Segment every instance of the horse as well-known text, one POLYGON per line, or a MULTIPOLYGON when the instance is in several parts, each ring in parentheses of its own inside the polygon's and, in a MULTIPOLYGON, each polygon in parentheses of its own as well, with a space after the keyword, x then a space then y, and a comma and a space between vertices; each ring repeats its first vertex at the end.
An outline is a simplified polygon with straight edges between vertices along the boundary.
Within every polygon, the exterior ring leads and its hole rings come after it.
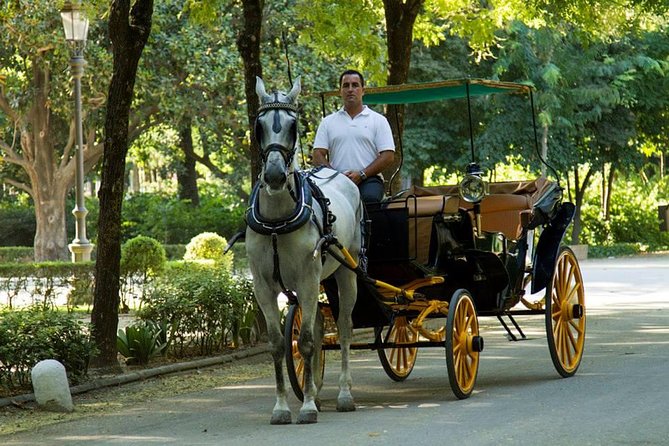
POLYGON ((320 281, 331 276, 335 278, 339 292, 338 334, 341 347, 341 368, 337 401, 337 412, 355 411, 355 404, 351 392, 352 381, 349 366, 350 347, 352 332, 352 313, 357 294, 356 269, 343 264, 341 260, 348 250, 349 259, 357 259, 362 245, 361 225, 363 220, 363 210, 357 186, 345 176, 331 169, 307 172, 300 170, 296 157, 298 112, 297 99, 301 89, 300 77, 296 79, 289 93, 274 91, 268 95, 262 78, 256 77, 256 92, 260 100, 255 129, 262 165, 246 214, 246 247, 256 300, 266 319, 270 349, 274 364, 276 387, 276 402, 272 412, 270 424, 291 424, 292 416, 288 405, 283 370, 286 345, 281 325, 278 297, 281 292, 298 301, 302 312, 302 323, 297 347, 304 361, 304 396, 297 420, 298 424, 317 423, 319 401, 320 373, 314 378, 318 365, 322 343, 322 320, 318 304, 320 281))

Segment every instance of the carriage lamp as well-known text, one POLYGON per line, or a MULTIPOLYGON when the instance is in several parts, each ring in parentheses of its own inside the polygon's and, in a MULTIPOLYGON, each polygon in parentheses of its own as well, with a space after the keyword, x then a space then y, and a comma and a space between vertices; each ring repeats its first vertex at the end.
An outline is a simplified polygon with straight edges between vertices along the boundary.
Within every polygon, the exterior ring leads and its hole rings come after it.
POLYGON ((76 203, 72 212, 75 217, 75 237, 69 247, 74 262, 90 260, 91 252, 93 248, 86 236, 86 216, 88 212, 84 203, 84 190, 83 133, 81 111, 81 79, 83 75, 85 62, 83 55, 87 37, 89 22, 83 11, 79 2, 73 3, 67 0, 60 12, 66 39, 71 49, 70 63, 74 85, 74 112, 76 134, 75 173, 75 183, 76 203))
POLYGON ((467 167, 466 175, 460 183, 459 188, 459 194, 464 201, 471 203, 478 203, 483 199, 486 194, 486 185, 482 177, 483 172, 479 166, 475 163, 470 163, 467 167))

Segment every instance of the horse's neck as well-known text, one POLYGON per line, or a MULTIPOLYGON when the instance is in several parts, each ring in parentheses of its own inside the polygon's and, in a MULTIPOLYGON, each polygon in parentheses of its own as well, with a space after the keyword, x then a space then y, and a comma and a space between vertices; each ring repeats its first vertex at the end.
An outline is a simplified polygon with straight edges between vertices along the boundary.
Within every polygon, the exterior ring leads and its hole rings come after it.
MULTIPOLYGON (((271 220, 278 220, 292 215, 296 207, 296 203, 288 189, 270 195, 265 188, 262 188, 258 196, 258 202, 260 214, 265 218, 271 220)), ((287 182, 294 194, 296 193, 293 175, 290 175, 287 182)))

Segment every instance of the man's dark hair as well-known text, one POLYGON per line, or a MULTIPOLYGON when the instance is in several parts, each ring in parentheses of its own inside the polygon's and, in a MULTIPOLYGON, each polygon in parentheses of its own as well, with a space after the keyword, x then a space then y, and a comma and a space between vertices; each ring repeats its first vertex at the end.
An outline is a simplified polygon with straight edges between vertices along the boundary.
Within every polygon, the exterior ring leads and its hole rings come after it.
POLYGON ((339 85, 341 88, 342 81, 344 76, 347 75, 358 75, 361 81, 361 87, 364 87, 365 83, 363 75, 358 71, 356 70, 351 69, 344 71, 340 76, 339 81, 339 85))

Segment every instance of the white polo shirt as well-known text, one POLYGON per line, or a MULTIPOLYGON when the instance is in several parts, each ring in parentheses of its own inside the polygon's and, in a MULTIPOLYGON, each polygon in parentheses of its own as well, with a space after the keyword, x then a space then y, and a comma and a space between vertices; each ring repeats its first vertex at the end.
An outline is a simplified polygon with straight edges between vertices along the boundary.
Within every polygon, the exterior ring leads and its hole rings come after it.
POLYGON ((330 163, 333 168, 341 172, 352 170, 358 171, 367 167, 377 158, 380 152, 388 150, 396 150, 391 129, 387 119, 382 115, 369 108, 365 105, 361 113, 352 118, 343 108, 336 112, 329 115, 324 118, 318 128, 314 142, 314 148, 328 150, 330 163))

